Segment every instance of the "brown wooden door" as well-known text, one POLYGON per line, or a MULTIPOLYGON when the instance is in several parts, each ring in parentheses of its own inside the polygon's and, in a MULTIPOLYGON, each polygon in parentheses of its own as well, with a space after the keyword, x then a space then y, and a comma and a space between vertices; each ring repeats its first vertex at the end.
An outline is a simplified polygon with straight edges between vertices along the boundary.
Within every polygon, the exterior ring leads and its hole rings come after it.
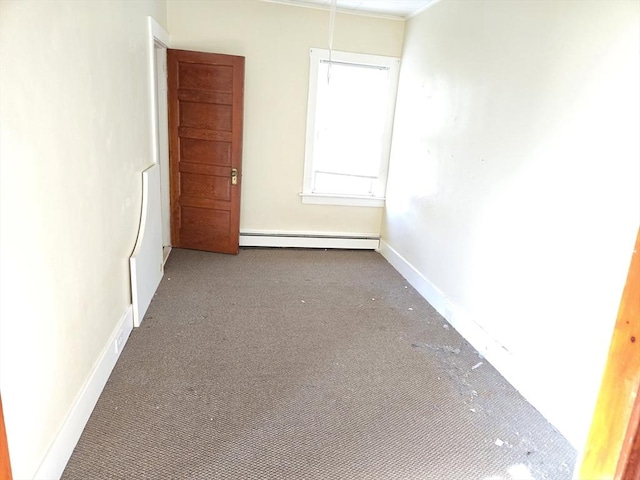
POLYGON ((243 131, 244 57, 169 49, 167 53, 169 113, 171 215, 172 246, 176 247, 234 254, 238 254, 242 145, 243 131))

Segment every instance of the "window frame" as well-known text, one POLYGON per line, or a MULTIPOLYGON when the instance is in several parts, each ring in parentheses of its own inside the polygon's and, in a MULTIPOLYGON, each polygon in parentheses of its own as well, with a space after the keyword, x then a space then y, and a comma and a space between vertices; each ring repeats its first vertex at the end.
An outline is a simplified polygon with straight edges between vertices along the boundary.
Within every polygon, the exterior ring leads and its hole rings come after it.
POLYGON ((307 114, 305 152, 302 203, 307 204, 342 205, 353 206, 384 207, 386 188, 390 151, 400 65, 400 58, 379 55, 363 54, 332 50, 331 55, 328 49, 310 48, 310 57, 309 86, 307 114), (381 151, 381 158, 379 174, 377 178, 376 195, 360 195, 325 193, 313 192, 314 174, 313 157, 314 153, 317 93, 318 87, 318 72, 321 61, 330 61, 336 63, 388 68, 390 77, 387 110, 385 116, 385 123, 384 134, 381 151))

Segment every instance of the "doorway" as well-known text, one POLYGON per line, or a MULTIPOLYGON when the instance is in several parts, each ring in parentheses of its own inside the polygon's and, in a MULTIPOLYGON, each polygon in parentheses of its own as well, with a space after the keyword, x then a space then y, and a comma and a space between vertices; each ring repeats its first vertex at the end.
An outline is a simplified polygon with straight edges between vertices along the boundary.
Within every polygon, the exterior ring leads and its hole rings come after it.
POLYGON ((160 184, 163 260, 166 261, 171 249, 170 200, 168 125, 167 80, 167 50, 169 46, 169 35, 153 18, 149 17, 149 40, 151 52, 150 59, 151 63, 150 68, 151 75, 152 133, 153 162, 160 166, 160 184))

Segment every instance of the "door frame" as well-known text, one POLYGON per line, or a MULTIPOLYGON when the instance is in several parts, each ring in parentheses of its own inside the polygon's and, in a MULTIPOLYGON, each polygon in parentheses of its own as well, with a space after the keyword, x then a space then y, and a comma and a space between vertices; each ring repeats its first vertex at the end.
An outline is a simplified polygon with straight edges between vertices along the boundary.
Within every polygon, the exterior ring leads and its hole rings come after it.
POLYGON ((167 97, 166 56, 167 50, 170 46, 170 36, 159 23, 149 15, 148 20, 148 35, 150 98, 151 112, 151 134, 153 163, 159 165, 160 169, 161 211, 162 223, 163 259, 165 263, 171 248, 170 219, 170 200, 168 126, 168 102, 167 97), (164 73, 159 76, 159 70, 164 73))
POLYGON ((637 450, 640 443, 640 227, 637 233, 627 278, 623 292, 613 333, 604 373, 586 444, 574 471, 574 478, 629 480, 640 478, 640 455, 637 450))

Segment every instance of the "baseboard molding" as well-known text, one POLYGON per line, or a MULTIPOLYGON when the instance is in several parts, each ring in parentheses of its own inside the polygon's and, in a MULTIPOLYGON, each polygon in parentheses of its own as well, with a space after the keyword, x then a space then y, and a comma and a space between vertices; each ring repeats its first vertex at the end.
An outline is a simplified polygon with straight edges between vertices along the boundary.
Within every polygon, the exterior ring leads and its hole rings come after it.
POLYGON ((310 232, 257 231, 240 231, 240 246, 249 247, 271 247, 294 248, 313 248, 336 249, 361 249, 376 250, 379 246, 379 235, 375 234, 361 234, 310 232))
POLYGON ((578 438, 568 425, 547 407, 548 402, 544 400, 529 377, 527 370, 516 357, 481 327, 477 319, 451 301, 427 278, 388 244, 381 239, 378 251, 420 294, 429 304, 433 306, 458 333, 463 337, 517 390, 552 424, 577 448, 581 448, 582 439, 578 438))
POLYGON ((453 305, 445 295, 411 264, 394 249, 381 239, 378 252, 413 286, 438 313, 448 320, 451 315, 453 305))
POLYGON ((60 478, 108 379, 133 328, 133 308, 130 304, 113 331, 94 368, 78 395, 65 421, 39 467, 34 479, 48 480, 60 478))
POLYGON ((163 267, 165 266, 168 259, 171 253, 172 249, 172 247, 170 246, 164 246, 163 249, 163 267))

